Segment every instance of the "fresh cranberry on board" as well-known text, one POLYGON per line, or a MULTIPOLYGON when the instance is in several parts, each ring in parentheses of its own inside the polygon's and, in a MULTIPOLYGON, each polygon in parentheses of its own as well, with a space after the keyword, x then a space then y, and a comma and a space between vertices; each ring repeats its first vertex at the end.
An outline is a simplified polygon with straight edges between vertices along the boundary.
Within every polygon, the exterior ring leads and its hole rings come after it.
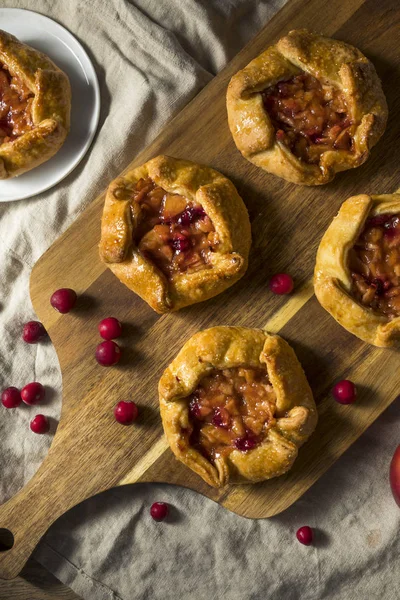
POLYGON ((21 404, 22 400, 20 391, 16 387, 10 386, 12 387, 7 388, 2 392, 1 397, 1 401, 4 407, 8 409, 15 408, 21 404))
POLYGON ((400 508, 400 444, 396 450, 393 456, 390 466, 390 483, 393 496, 395 500, 400 508))
POLYGON ((62 288, 55 291, 50 298, 50 302, 53 308, 55 308, 59 313, 65 314, 69 312, 75 305, 77 299, 77 295, 75 291, 69 288, 62 288))
POLYGON ((112 317, 108 317, 99 322, 98 329, 101 337, 108 341, 120 337, 122 333, 122 328, 121 324, 118 319, 112 317))
POLYGON ((39 434, 44 434, 48 432, 50 428, 50 424, 48 418, 42 414, 38 414, 31 420, 30 424, 30 428, 34 433, 39 434))
POLYGON ((118 363, 120 359, 121 355, 121 351, 118 345, 114 341, 108 340, 98 344, 95 355, 97 362, 102 366, 112 366, 118 363))
POLYGON ((150 509, 150 513, 152 518, 157 521, 163 521, 167 516, 169 512, 169 508, 167 503, 161 502, 157 502, 153 503, 150 509))
POLYGON ((288 294, 292 292, 294 287, 294 283, 292 278, 289 274, 281 273, 273 276, 269 283, 270 290, 274 293, 280 295, 288 294))
POLYGON ((42 323, 35 321, 28 321, 23 327, 22 337, 24 341, 30 344, 34 344, 42 339, 48 335, 42 323))
POLYGON ((133 422, 137 419, 138 415, 138 409, 136 404, 132 401, 121 401, 114 407, 114 414, 115 418, 119 423, 124 424, 129 424, 133 422))
POLYGON ((300 528, 296 531, 296 536, 299 542, 304 545, 311 545, 311 544, 313 540, 313 530, 308 526, 304 526, 300 528))
POLYGON ((45 395, 45 389, 41 383, 37 382, 31 382, 24 387, 21 391, 21 397, 24 403, 31 405, 38 404, 44 399, 45 395))
POLYGON ((350 404, 354 403, 356 399, 357 391, 355 384, 349 380, 341 380, 333 387, 332 392, 333 396, 338 403, 345 404, 350 404))

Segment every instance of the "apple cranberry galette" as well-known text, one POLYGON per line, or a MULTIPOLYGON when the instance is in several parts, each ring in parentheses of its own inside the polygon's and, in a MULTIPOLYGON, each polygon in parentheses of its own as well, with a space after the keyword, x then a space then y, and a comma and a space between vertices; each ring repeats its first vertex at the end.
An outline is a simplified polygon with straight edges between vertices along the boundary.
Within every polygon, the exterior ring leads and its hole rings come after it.
POLYGON ((320 303, 343 327, 363 340, 378 346, 392 346, 400 341, 400 194, 371 196, 361 195, 350 198, 344 202, 340 210, 323 237, 318 250, 315 271, 315 293, 320 303))
POLYGON ((159 156, 112 182, 108 189, 103 213, 100 252, 101 258, 122 282, 139 295, 157 312, 164 313, 211 298, 231 286, 245 273, 251 241, 250 224, 246 208, 232 183, 220 173, 210 168, 187 161, 164 156, 159 156))
POLYGON ((232 78, 227 91, 227 105, 229 126, 236 145, 244 157, 263 169, 294 183, 308 185, 320 185, 332 180, 337 172, 359 166, 367 160, 370 150, 378 141, 385 129, 387 117, 387 106, 380 82, 373 65, 359 50, 345 43, 301 30, 294 30, 266 50, 232 78))
POLYGON ((312 394, 303 371, 292 348, 279 336, 267 334, 260 330, 232 327, 215 327, 196 334, 185 344, 175 359, 165 371, 159 383, 160 409, 165 433, 175 456, 202 477, 208 484, 218 487, 230 483, 259 482, 282 474, 290 469, 298 454, 298 449, 308 438, 316 427, 317 413, 312 394))
POLYGON ((62 146, 69 130, 71 98, 70 85, 67 76, 44 54, 20 42, 12 35, 0 30, 0 180, 17 176, 38 166, 52 157, 62 146))

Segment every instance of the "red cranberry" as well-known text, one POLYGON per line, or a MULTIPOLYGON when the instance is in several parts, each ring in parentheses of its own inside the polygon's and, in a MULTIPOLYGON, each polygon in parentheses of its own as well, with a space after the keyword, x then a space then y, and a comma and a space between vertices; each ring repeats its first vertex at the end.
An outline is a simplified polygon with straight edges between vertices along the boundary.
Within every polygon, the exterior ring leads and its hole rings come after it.
POLYGON ((75 304, 77 299, 77 295, 75 291, 71 289, 67 288, 61 288, 53 293, 50 300, 51 305, 59 312, 63 314, 67 313, 73 308, 75 304))
POLYGON ((214 414, 212 418, 212 423, 217 427, 223 428, 227 428, 229 424, 229 420, 230 420, 228 411, 226 409, 222 408, 216 408, 214 412, 214 414))
POLYGON ((138 410, 137 406, 134 402, 130 401, 121 401, 114 407, 114 414, 115 418, 119 423, 124 424, 129 424, 136 420, 138 416, 138 410))
POLYGON ((189 413, 190 417, 195 419, 199 419, 201 415, 201 410, 200 405, 196 398, 192 398, 192 399, 189 404, 189 413))
POLYGON ((381 214, 375 216, 368 219, 366 223, 366 227, 376 227, 384 225, 391 219, 391 215, 385 214, 381 214))
POLYGON ((167 503, 161 502, 157 502, 153 503, 150 509, 150 513, 152 518, 157 521, 163 521, 167 516, 169 512, 169 508, 167 503))
POLYGON ((256 440, 252 437, 247 435, 241 438, 237 438, 234 443, 236 447, 239 451, 246 452, 252 449, 256 446, 256 440))
POLYGON ((104 319, 99 323, 98 328, 101 337, 106 340, 111 340, 120 336, 122 332, 122 327, 120 322, 115 317, 109 317, 104 319))
POLYGON ((178 235, 175 235, 171 242, 172 247, 177 251, 179 252, 183 252, 187 251, 190 247, 190 240, 185 236, 181 234, 176 234, 178 235))
POLYGON ((98 363, 103 366, 111 366, 116 364, 119 362, 121 355, 121 351, 119 346, 113 341, 108 340, 103 342, 98 345, 96 351, 95 356, 98 363))
POLYGON ((271 291, 276 294, 282 295, 291 293, 293 289, 294 285, 293 278, 289 275, 284 273, 280 273, 273 276, 270 281, 269 286, 271 291))
POLYGON ((178 216, 177 221, 180 225, 188 226, 198 219, 203 218, 206 214, 202 207, 188 207, 178 216))
POLYGON ((4 407, 9 409, 18 407, 21 404, 22 400, 20 391, 15 387, 9 387, 4 390, 1 395, 1 401, 4 407))
POLYGON ((332 389, 332 393, 335 399, 338 403, 345 404, 352 404, 356 399, 357 391, 356 387, 354 383, 348 380, 342 380, 337 383, 332 389))
POLYGON ((114 342, 110 340, 105 341, 107 342, 102 342, 97 346, 96 351, 96 359, 99 364, 103 367, 110 367, 117 364, 117 363, 121 357, 121 348, 114 342))
POLYGON ((41 383, 37 382, 31 382, 24 387, 21 391, 21 397, 24 403, 30 405, 34 405, 44 400, 45 394, 45 389, 41 383))
POLYGON ((313 530, 308 526, 304 526, 300 528, 296 531, 296 536, 299 542, 304 545, 311 545, 311 544, 313 540, 313 530))
POLYGON ((375 288, 375 294, 379 296, 383 295, 391 286, 391 285, 390 281, 382 279, 383 278, 376 278, 371 282, 371 286, 375 288))
POLYGON ((31 420, 30 424, 30 428, 34 433, 39 434, 44 434, 48 432, 50 428, 50 424, 48 418, 42 414, 38 414, 31 420))
POLYGON ((47 333, 42 323, 35 321, 29 321, 23 326, 23 330, 22 337, 24 341, 30 344, 36 343, 47 335, 47 333))

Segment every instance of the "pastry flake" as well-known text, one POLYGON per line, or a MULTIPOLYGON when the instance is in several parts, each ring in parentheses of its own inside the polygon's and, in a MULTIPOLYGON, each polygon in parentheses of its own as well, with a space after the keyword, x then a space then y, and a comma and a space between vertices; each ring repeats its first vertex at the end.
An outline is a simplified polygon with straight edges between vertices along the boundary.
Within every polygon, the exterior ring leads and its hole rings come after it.
POLYGON ((101 229, 100 257, 121 281, 145 300, 156 312, 165 313, 208 299, 222 292, 235 283, 246 272, 251 239, 250 223, 245 205, 231 182, 220 173, 208 167, 166 156, 158 156, 113 181, 107 190, 101 229))
POLYGON ((280 336, 267 334, 260 330, 235 327, 216 327, 196 333, 184 346, 162 376, 159 383, 160 409, 164 430, 170 446, 176 457, 198 474, 210 485, 220 487, 230 483, 259 482, 283 474, 290 469, 297 456, 299 447, 309 438, 317 423, 317 412, 308 382, 292 348, 280 336))
POLYGON ((385 347, 398 345, 400 338, 400 194, 388 194, 386 195, 359 195, 346 200, 322 238, 317 254, 314 278, 315 293, 322 306, 346 329, 361 339, 376 346, 385 347))
POLYGON ((337 172, 356 167, 367 161, 370 149, 378 142, 385 129, 387 118, 387 106, 381 83, 371 62, 357 49, 340 41, 314 34, 304 30, 294 30, 265 51, 232 77, 227 92, 227 106, 229 126, 236 145, 242 155, 257 166, 290 182, 306 185, 320 185, 331 181, 337 172))
POLYGON ((48 160, 61 148, 69 131, 70 123, 71 92, 68 77, 44 54, 24 44, 8 33, 0 29, 0 179, 12 178, 36 167, 48 160))

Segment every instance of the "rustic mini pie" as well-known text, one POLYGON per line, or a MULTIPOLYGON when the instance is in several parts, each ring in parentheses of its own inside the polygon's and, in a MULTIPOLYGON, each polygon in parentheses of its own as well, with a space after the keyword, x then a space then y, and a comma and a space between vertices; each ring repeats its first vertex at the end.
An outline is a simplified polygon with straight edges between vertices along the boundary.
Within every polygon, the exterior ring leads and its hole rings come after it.
POLYGON ((311 33, 305 30, 294 30, 265 51, 232 77, 227 92, 227 105, 229 126, 237 147, 245 158, 267 171, 297 184, 312 185, 324 184, 332 180, 337 172, 359 166, 367 160, 370 150, 377 142, 385 130, 387 118, 387 106, 380 82, 373 65, 358 49, 342 42, 311 33))
POLYGON ((308 438, 315 428, 317 420, 316 408, 308 382, 292 348, 280 336, 267 334, 260 330, 235 327, 215 327, 196 334, 187 342, 163 374, 159 383, 160 410, 165 433, 174 455, 203 478, 208 484, 217 487, 230 483, 259 482, 282 474, 290 469, 298 454, 298 449, 308 438))
POLYGON ((100 249, 100 257, 121 281, 140 296, 157 312, 164 313, 211 298, 234 284, 246 271, 251 240, 250 224, 246 208, 234 185, 220 173, 210 168, 195 163, 166 156, 158 156, 113 181, 107 191, 102 221, 100 249))
POLYGON ((344 202, 339 212, 323 236, 317 254, 314 285, 317 298, 323 307, 344 327, 362 340, 381 347, 391 346, 399 342, 400 338, 400 193, 387 195, 361 195, 350 198, 344 202))
POLYGON ((20 42, 12 35, 0 30, 0 180, 17 176, 38 166, 52 157, 62 146, 69 130, 70 122, 71 92, 68 77, 46 55, 20 42))

